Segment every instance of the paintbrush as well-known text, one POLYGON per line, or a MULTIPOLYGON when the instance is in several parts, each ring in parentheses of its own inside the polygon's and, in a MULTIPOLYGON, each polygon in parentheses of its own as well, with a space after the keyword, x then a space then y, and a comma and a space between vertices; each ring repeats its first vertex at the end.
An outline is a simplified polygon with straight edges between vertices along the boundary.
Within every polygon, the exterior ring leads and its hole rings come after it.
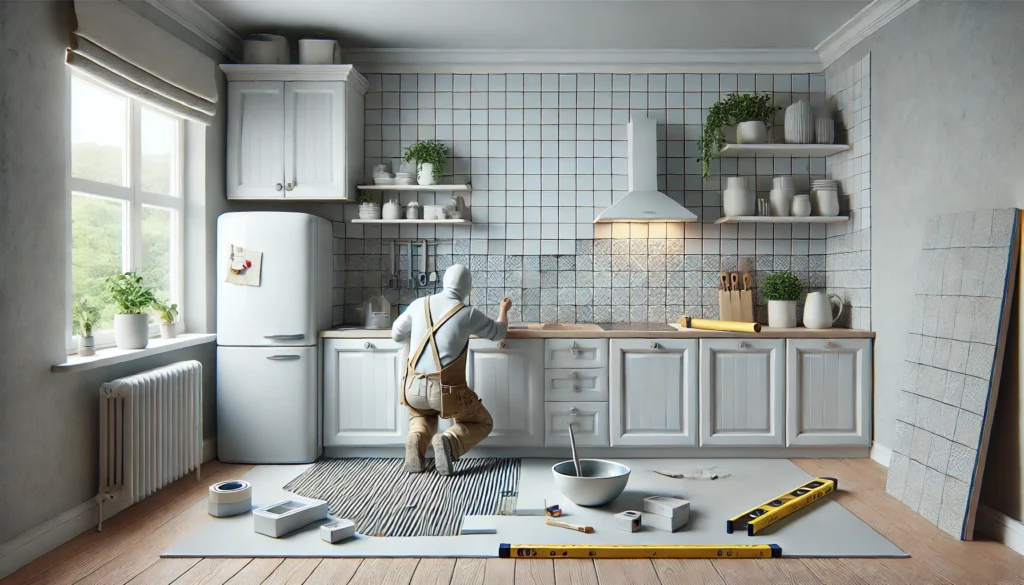
POLYGON ((593 533, 594 529, 589 526, 576 524, 554 520, 550 518, 546 518, 546 524, 548 525, 572 530, 584 533, 593 533))

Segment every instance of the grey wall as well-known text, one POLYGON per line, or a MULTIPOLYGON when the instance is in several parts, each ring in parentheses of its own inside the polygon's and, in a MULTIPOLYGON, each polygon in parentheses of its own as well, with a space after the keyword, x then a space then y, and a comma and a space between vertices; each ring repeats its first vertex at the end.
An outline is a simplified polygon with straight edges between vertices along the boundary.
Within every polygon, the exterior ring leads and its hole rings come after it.
MULTIPOLYGON (((996 2, 920 2, 864 41, 829 70, 844 69, 871 52, 872 148, 872 272, 871 295, 872 322, 877 334, 875 357, 875 440, 884 445, 894 445, 894 427, 916 266, 923 242, 923 218, 928 215, 1003 207, 1024 207, 1024 109, 1020 108, 1024 87, 1024 4, 996 2)), ((1017 519, 1022 519, 1024 496, 1020 488, 1024 461, 1021 456, 1019 373, 1014 364, 1022 357, 1017 343, 1007 355, 1007 382, 1002 386, 982 500, 1017 519), (996 478, 1004 480, 1005 490, 995 483, 996 478)))
MULTIPOLYGON (((0 451, 0 544, 94 497, 97 490, 97 389, 102 382, 183 359, 198 359, 204 364, 206 437, 212 434, 213 407, 214 345, 207 344, 122 365, 79 373, 50 373, 50 367, 65 360, 65 268, 69 246, 66 240, 67 211, 65 188, 66 151, 68 135, 66 72, 64 61, 71 4, 67 2, 0 2, 0 175, 0 451)), ((210 148, 209 197, 215 206, 223 197, 223 123, 209 130, 207 143, 210 148)))

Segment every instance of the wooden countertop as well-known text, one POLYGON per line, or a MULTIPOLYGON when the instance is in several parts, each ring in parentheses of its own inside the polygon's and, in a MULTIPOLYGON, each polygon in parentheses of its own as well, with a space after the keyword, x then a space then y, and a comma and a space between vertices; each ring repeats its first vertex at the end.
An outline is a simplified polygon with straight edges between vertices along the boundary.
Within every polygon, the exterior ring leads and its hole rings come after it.
MULTIPOLYGON (((818 330, 802 328, 776 328, 764 327, 759 334, 725 332, 693 329, 685 329, 675 324, 670 324, 676 331, 634 330, 596 330, 592 328, 584 329, 509 329, 507 339, 542 339, 555 338, 588 339, 631 338, 653 338, 682 339, 696 338, 805 339, 837 339, 868 338, 873 339, 876 334, 872 331, 836 328, 818 330)), ((354 338, 358 339, 391 338, 390 330, 372 330, 354 326, 333 329, 320 332, 320 338, 354 338)))

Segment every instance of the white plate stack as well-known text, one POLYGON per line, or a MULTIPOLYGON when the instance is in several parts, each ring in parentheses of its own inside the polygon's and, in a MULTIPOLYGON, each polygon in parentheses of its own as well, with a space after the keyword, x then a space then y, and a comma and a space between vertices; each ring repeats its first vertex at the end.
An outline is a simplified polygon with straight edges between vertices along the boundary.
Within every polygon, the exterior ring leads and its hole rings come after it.
POLYGON ((373 172, 373 177, 375 185, 391 185, 395 184, 395 174, 390 173, 388 170, 388 165, 385 164, 375 165, 373 172))
POLYGON ((400 172, 396 173, 394 177, 394 185, 417 185, 417 179, 415 173, 404 172, 400 172))

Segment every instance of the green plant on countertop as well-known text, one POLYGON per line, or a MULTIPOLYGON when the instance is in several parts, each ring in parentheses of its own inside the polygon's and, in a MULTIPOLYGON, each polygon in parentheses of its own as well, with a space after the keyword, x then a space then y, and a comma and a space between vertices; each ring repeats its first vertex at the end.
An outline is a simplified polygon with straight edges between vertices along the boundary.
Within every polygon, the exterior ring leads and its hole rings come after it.
POLYGON ((95 324, 100 318, 99 309, 91 305, 86 297, 81 297, 73 303, 72 311, 75 332, 82 336, 87 337, 92 336, 92 331, 95 324))
POLYGON ((116 307, 116 314, 129 315, 138 315, 145 314, 155 300, 154 291, 144 285, 142 277, 133 272, 127 272, 107 279, 106 283, 109 296, 116 307))
POLYGON ((366 191, 360 191, 358 198, 358 203, 363 204, 374 203, 373 197, 371 193, 366 191))
POLYGON ((433 165, 433 175, 435 182, 440 182, 445 170, 447 160, 446 155, 448 148, 445 144, 434 140, 419 142, 409 147, 406 152, 404 158, 405 162, 411 162, 416 161, 417 168, 424 163, 429 163, 433 165))
POLYGON ((173 324, 178 316, 178 309, 176 304, 166 304, 159 302, 161 301, 154 300, 151 306, 155 309, 163 322, 167 324, 173 324))
POLYGON ((788 271, 773 273, 765 277, 761 285, 762 291, 766 299, 773 301, 799 301, 802 297, 804 290, 804 286, 800 279, 792 273, 788 271))
POLYGON ((772 95, 766 94, 755 96, 748 94, 731 94, 713 105, 709 110, 698 145, 701 153, 702 170, 704 179, 711 178, 710 163, 712 159, 726 144, 723 128, 747 121, 760 121, 770 128, 774 112, 782 109, 774 105, 772 95))

